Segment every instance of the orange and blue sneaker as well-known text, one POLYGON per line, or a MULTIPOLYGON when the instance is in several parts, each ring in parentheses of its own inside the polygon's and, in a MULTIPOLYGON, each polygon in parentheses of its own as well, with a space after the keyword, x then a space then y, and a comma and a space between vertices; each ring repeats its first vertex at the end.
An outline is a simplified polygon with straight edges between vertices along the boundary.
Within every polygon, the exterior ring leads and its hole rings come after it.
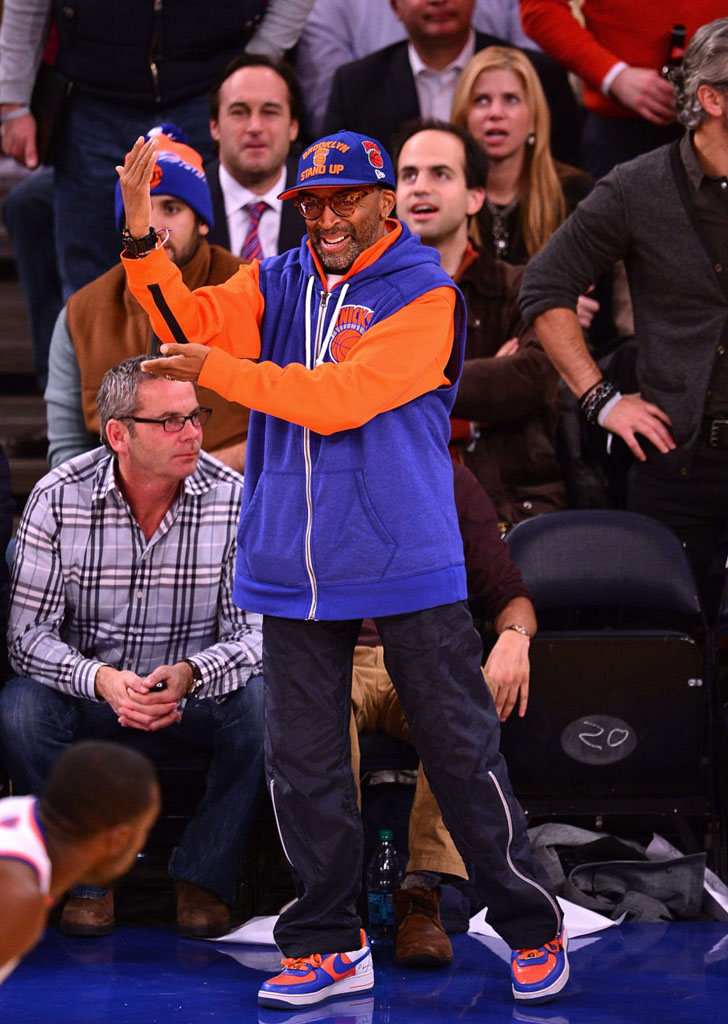
POLYGON ((539 1003, 551 1000, 563 989, 569 979, 569 967, 567 955, 568 941, 566 931, 562 924, 561 931, 553 940, 538 948, 513 950, 511 956, 512 989, 514 998, 517 1002, 539 1003))
POLYGON ((317 954, 301 958, 286 958, 282 960, 283 972, 262 984, 258 994, 258 1005, 275 1008, 292 1009, 320 1003, 345 995, 367 991, 373 987, 374 975, 370 947, 366 933, 361 929, 361 948, 355 951, 339 953, 317 954))
POLYGON ((280 1006, 274 1008, 260 1007, 258 1011, 258 1024, 373 1024, 374 1007, 375 999, 373 995, 365 993, 361 995, 352 995, 313 1006, 289 1010, 280 1006))

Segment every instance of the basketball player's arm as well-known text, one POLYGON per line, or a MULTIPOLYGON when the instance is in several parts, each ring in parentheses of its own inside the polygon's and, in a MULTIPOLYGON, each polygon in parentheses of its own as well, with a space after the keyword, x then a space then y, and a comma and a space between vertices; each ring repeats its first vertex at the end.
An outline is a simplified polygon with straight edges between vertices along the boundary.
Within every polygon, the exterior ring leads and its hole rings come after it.
POLYGON ((0 968, 15 957, 22 957, 34 947, 39 940, 45 927, 48 909, 46 900, 39 889, 37 875, 29 864, 10 858, 0 858, 0 899, 3 909, 0 919, 0 968))
MULTIPOLYGON (((440 287, 426 293, 370 328, 347 349, 338 352, 339 362, 324 362, 311 370, 301 363, 290 363, 284 367, 268 361, 256 363, 246 359, 237 359, 217 348, 210 349, 197 382, 228 399, 326 435, 360 426, 381 413, 398 407, 428 392, 451 383, 445 373, 451 355, 454 335, 453 316, 456 293, 451 287, 440 287)), ((185 359, 186 349, 171 345, 171 364, 185 359)))

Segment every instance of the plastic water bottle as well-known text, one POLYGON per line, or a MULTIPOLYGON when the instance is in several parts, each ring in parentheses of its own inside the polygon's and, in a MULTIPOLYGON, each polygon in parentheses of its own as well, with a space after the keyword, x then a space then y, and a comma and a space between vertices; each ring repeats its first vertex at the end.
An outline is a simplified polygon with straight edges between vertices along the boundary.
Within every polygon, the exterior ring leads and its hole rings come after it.
POLYGON ((400 860, 393 842, 393 832, 388 829, 381 829, 378 834, 379 841, 368 867, 367 874, 369 930, 370 939, 380 940, 393 937, 395 921, 394 893, 399 884, 401 875, 400 860))

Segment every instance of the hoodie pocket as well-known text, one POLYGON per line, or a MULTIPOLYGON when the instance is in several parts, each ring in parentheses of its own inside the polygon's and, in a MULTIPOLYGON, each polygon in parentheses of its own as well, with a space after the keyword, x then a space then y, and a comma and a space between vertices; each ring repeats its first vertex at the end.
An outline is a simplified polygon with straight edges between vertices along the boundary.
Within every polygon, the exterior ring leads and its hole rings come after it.
POLYGON ((248 577, 259 582, 291 587, 307 584, 304 542, 307 513, 304 473, 263 470, 249 504, 242 517, 238 533, 239 559, 248 577))
POLYGON ((344 584, 373 582, 384 578, 399 546, 382 523, 370 500, 362 469, 315 473, 312 484, 313 508, 312 551, 314 572, 318 581, 325 584, 344 584))

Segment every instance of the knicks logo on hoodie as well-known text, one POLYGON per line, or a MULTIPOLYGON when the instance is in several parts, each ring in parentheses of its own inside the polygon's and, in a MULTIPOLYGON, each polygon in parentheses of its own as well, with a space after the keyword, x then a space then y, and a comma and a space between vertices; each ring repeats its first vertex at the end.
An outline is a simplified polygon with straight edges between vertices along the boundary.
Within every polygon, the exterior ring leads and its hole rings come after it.
POLYGON ((357 305, 346 305, 341 307, 331 336, 330 353, 332 360, 338 363, 345 361, 351 349, 361 338, 370 324, 373 314, 373 310, 365 306, 357 305))

